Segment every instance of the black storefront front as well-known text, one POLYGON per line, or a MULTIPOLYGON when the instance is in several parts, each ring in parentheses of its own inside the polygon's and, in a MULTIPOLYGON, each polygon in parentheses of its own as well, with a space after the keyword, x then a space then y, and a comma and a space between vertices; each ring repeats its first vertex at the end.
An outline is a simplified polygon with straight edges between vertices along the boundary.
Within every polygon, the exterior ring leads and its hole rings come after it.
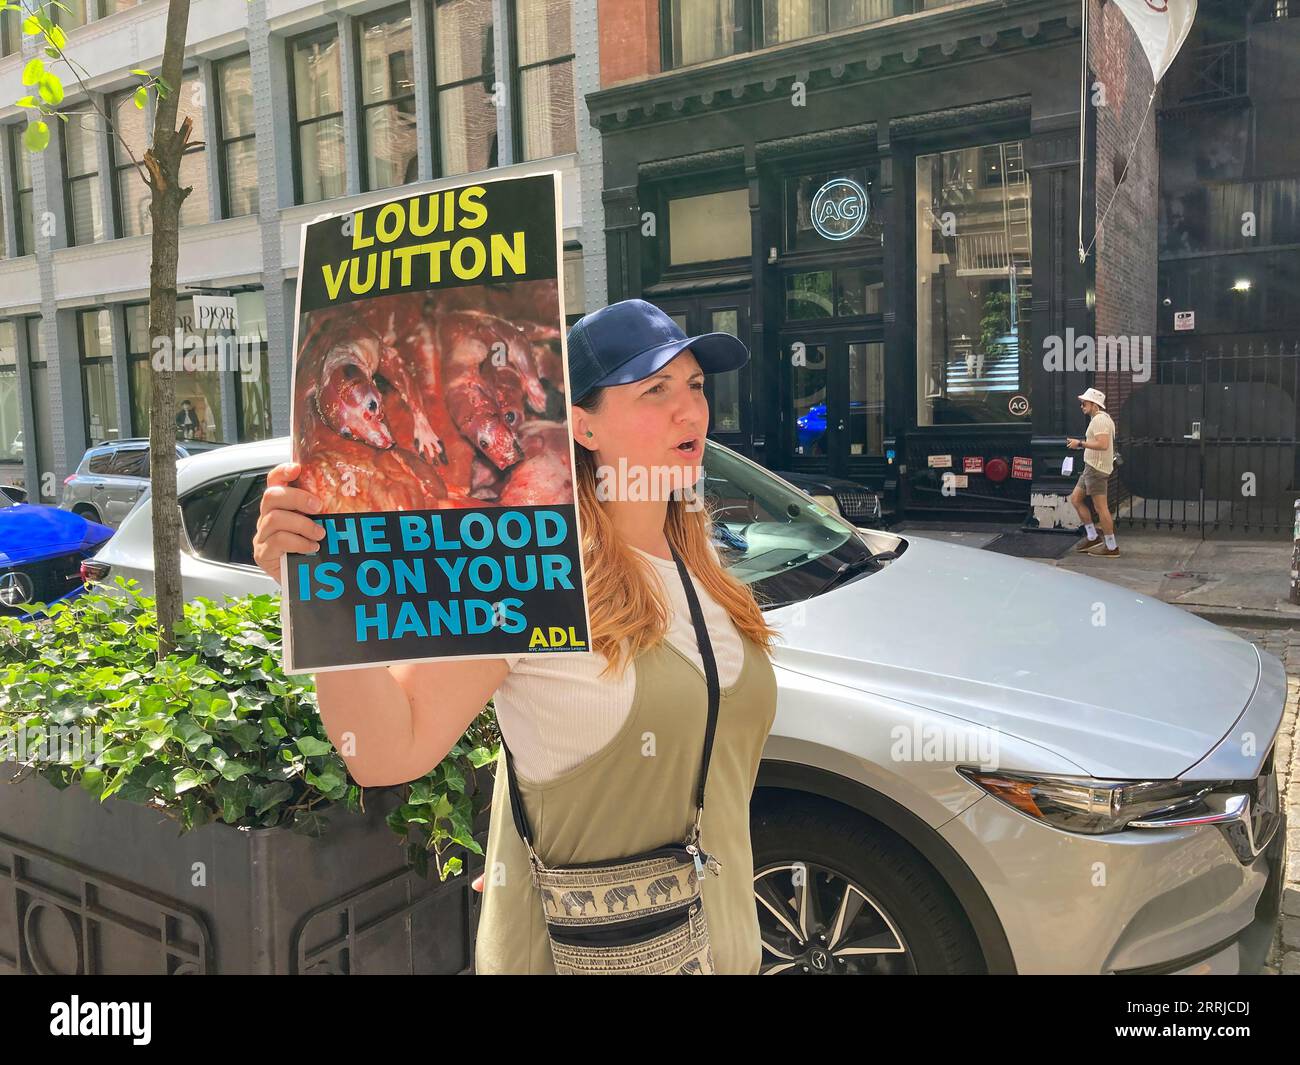
POLYGON ((755 356, 744 370, 713 381, 711 435, 773 469, 831 474, 885 490, 887 506, 910 518, 984 516, 1016 521, 1032 515, 1031 498, 1067 494, 1073 479, 1061 477, 1064 434, 1078 432, 1076 394, 1090 383, 1082 373, 1047 371, 1041 356, 1045 336, 1091 330, 1091 269, 1077 257, 1079 28, 1076 3, 1014 2, 946 10, 679 70, 588 96, 593 122, 602 133, 609 301, 640 295, 667 310, 690 332, 725 330, 745 338, 755 356))

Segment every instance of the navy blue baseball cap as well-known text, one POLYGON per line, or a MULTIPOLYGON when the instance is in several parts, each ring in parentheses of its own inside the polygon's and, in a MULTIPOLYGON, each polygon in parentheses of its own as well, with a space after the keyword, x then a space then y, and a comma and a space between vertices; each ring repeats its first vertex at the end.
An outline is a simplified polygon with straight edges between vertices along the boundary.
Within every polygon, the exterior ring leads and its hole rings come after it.
POLYGON ((627 299, 587 314, 574 323, 567 336, 571 401, 576 404, 596 388, 632 383, 650 376, 688 347, 706 374, 725 372, 742 366, 749 360, 749 351, 737 337, 723 332, 714 332, 688 337, 668 315, 657 307, 641 299, 627 299))

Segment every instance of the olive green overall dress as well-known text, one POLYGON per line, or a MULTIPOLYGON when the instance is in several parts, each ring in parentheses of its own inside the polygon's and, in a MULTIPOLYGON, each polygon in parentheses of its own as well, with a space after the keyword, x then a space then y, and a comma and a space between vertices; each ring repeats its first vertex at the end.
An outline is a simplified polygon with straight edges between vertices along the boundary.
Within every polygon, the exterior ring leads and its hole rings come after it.
MULTIPOLYGON (((539 859, 547 866, 613 860, 683 840, 693 823, 708 711, 706 677, 695 663, 665 639, 635 659, 635 693, 626 722, 612 741, 573 769, 543 784, 516 777, 539 859)), ((749 806, 763 747, 775 717, 776 685, 773 669, 763 649, 742 634, 744 665, 735 684, 720 689, 719 712, 705 792, 700 834, 702 848, 720 860, 720 875, 704 874, 702 892, 715 968, 718 974, 758 974, 762 956, 754 895, 749 806)), ((532 882, 527 851, 511 817, 504 753, 497 761, 476 950, 477 974, 555 974, 539 891, 532 882)))

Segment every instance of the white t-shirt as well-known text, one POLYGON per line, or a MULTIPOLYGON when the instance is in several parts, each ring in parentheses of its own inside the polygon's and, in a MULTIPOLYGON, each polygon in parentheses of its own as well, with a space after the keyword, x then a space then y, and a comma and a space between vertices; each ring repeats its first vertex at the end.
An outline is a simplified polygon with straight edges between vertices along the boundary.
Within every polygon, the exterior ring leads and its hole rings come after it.
MULTIPOLYGON (((524 654, 505 656, 512 670, 493 697, 497 718, 520 776, 539 783, 559 777, 605 747, 619 733, 631 709, 635 686, 635 664, 630 661, 622 672, 598 677, 607 660, 603 654, 590 652, 524 654)), ((726 610, 692 577, 710 636, 721 688, 735 684, 744 665, 744 647, 741 636, 726 610)), ((684 588, 674 562, 633 548, 651 563, 668 595, 669 625, 665 638, 703 670, 684 588)))

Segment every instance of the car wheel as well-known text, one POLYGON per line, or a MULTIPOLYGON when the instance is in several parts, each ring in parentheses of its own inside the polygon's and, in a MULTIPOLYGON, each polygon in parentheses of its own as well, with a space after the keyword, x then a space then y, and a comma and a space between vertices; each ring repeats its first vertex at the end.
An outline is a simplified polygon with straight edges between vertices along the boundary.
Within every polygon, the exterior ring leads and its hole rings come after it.
POLYGON ((86 504, 79 504, 73 507, 73 513, 78 515, 89 521, 102 524, 102 520, 97 511, 94 507, 86 504))
POLYGON ((776 806, 755 804, 751 819, 755 896, 763 945, 762 975, 799 974, 854 975, 984 973, 983 957, 963 912, 945 884, 912 846, 863 816, 826 800, 790 797, 776 806))

